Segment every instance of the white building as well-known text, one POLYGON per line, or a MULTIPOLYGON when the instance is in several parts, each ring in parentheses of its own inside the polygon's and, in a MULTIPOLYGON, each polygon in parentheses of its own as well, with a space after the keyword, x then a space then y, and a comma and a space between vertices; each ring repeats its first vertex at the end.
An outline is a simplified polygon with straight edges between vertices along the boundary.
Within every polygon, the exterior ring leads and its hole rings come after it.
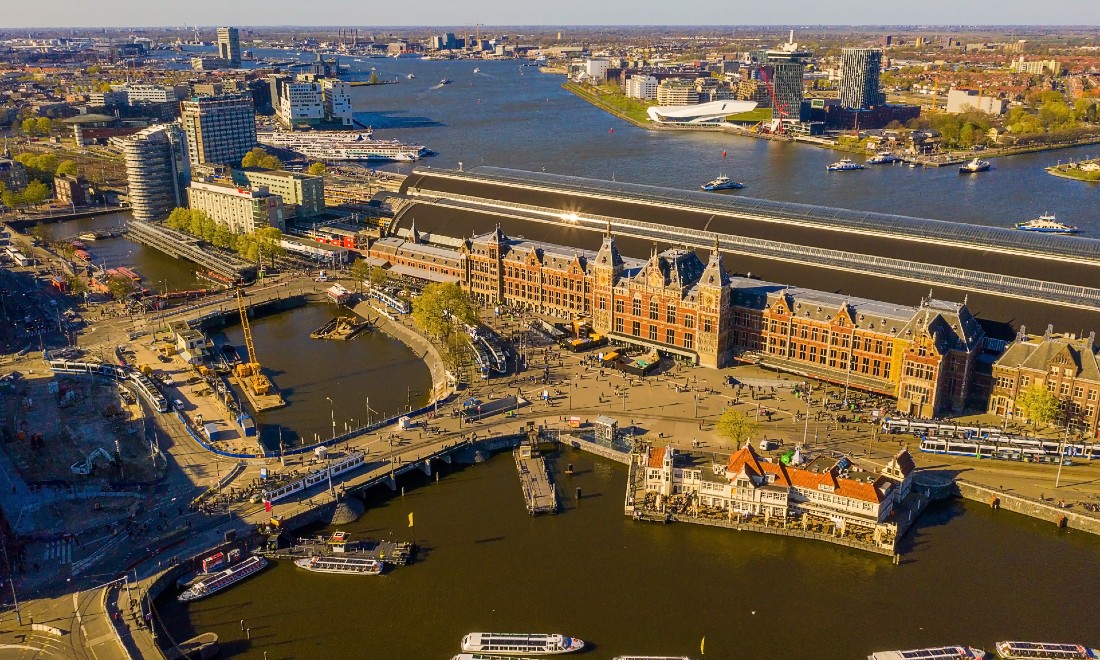
MULTIPOLYGON (((186 86, 181 90, 173 86, 146 84, 118 85, 119 90, 126 93, 129 104, 175 102, 187 96, 186 86)), ((112 85, 113 89, 117 86, 112 85)))
POLYGON ((584 73, 588 76, 589 79, 597 83, 601 83, 606 80, 607 72, 610 65, 609 60, 603 59, 590 58, 585 61, 584 73))
POLYGON ((655 77, 642 74, 634 74, 629 77, 626 86, 625 93, 627 97, 645 100, 655 99, 657 95, 658 81, 655 77))
POLYGON ((345 126, 353 126, 353 112, 351 96, 351 87, 349 83, 336 79, 326 78, 321 80, 323 109, 326 122, 339 123, 345 126))
POLYGON ((700 95, 694 81, 677 78, 671 78, 661 81, 658 85, 656 91, 656 99, 659 106, 685 106, 699 104, 700 95))
POLYGON ((244 234, 269 226, 285 231, 285 226, 281 197, 270 193, 266 187, 260 186, 253 188, 241 187, 228 183, 193 181, 188 189, 189 205, 191 209, 203 211, 218 224, 227 226, 232 234, 244 234))
POLYGON ((989 114, 1000 115, 1004 110, 1004 101, 994 96, 983 96, 980 91, 951 88, 947 95, 946 112, 954 114, 965 112, 969 110, 978 110, 989 114))
POLYGON ((647 109, 648 120, 661 124, 721 124, 730 116, 751 111, 757 107, 756 101, 723 100, 691 105, 663 105, 653 106, 647 109))
POLYGON ((312 81, 286 80, 279 85, 277 103, 273 101, 278 119, 284 126, 291 127, 303 124, 315 125, 320 123, 324 120, 325 112, 323 92, 320 84, 312 81))
POLYGON ((1057 75, 1060 71, 1059 63, 1054 60, 1046 60, 1026 61, 1024 56, 1021 55, 1018 59, 1012 61, 1009 66, 1010 71, 1032 75, 1041 75, 1046 74, 1057 75))

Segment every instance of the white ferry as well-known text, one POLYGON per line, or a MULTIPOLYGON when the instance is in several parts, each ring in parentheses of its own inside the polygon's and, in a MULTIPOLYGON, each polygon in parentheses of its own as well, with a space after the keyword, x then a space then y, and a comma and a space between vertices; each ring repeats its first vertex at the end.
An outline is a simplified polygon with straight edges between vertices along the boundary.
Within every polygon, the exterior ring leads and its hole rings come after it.
POLYGON ((379 575, 383 569, 383 562, 370 558, 343 556, 314 556, 295 560, 295 566, 312 572, 363 575, 379 575))
POLYGON ((702 191, 715 191, 735 189, 740 189, 744 187, 742 183, 735 181, 724 175, 720 175, 715 179, 701 186, 702 191))
POLYGON ((989 171, 991 167, 991 162, 978 158, 974 158, 974 159, 960 166, 958 171, 962 174, 969 174, 989 171))
POLYGON ((827 171, 847 171, 862 170, 866 168, 863 165, 856 163, 851 160, 846 158, 828 165, 827 166, 827 171))
POLYGON ((453 656, 451 660, 529 660, 522 657, 513 656, 497 655, 478 653, 461 653, 453 656))
POLYGON ((890 164, 903 161, 902 159, 896 155, 888 151, 880 151, 866 161, 869 164, 890 164))
POLYGON ((1039 218, 1020 223, 1016 223, 1014 226, 1016 230, 1046 233, 1071 234, 1079 232, 1079 227, 1068 225, 1057 221, 1055 214, 1042 214, 1039 218))
POLYGON ((462 641, 462 651, 469 653, 485 653, 510 656, 523 655, 538 656, 562 654, 579 651, 584 648, 584 642, 580 639, 558 634, 476 633, 465 635, 462 641))
POLYGON ((979 649, 965 646, 947 646, 941 647, 895 651, 880 651, 868 656, 868 660, 981 660, 987 657, 987 653, 979 649))
POLYGON ((204 598, 232 585, 258 572, 268 565, 267 559, 254 555, 208 579, 202 581, 189 588, 178 596, 179 602, 188 602, 204 598))
POLYGON ((689 656, 660 656, 638 655, 622 655, 620 656, 616 656, 611 660, 692 660, 689 656))
POLYGON ((999 657, 1008 660, 1095 660, 1100 657, 1100 651, 1077 644, 1011 641, 1001 641, 996 644, 996 650, 999 657))
POLYGON ((369 132, 314 131, 306 132, 276 132, 257 134, 257 142, 270 146, 294 151, 310 159, 322 161, 395 161, 408 162, 415 161, 431 152, 425 146, 404 144, 394 140, 372 140, 369 132))

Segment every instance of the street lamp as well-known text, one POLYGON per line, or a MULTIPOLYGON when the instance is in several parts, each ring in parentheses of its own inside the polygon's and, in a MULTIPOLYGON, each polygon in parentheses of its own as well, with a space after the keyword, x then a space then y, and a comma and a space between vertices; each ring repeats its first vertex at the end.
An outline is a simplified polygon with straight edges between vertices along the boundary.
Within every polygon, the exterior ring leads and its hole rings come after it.
POLYGON ((334 414, 334 403, 331 398, 326 396, 326 400, 330 403, 330 411, 332 430, 332 438, 335 439, 335 432, 336 428, 334 414))

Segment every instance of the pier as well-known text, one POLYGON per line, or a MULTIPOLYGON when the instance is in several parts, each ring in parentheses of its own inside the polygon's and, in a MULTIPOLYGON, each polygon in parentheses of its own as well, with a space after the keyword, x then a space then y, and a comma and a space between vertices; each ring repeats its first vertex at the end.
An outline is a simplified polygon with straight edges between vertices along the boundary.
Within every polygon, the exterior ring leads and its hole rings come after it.
POLYGON ((369 327, 369 322, 351 317, 340 316, 332 319, 310 334, 311 339, 337 340, 344 341, 353 339, 361 332, 369 327))
POLYGON ((247 282, 256 278, 257 266, 234 256, 204 248, 202 240, 188 234, 173 230, 159 224, 130 219, 127 229, 129 237, 139 243, 154 248, 174 257, 182 258, 195 263, 205 269, 209 274, 226 283, 247 282))
POLYGON ((521 487, 524 497, 526 508, 531 515, 537 515, 545 513, 555 513, 557 509, 556 489, 550 478, 543 458, 534 443, 529 441, 515 448, 513 452, 521 487))

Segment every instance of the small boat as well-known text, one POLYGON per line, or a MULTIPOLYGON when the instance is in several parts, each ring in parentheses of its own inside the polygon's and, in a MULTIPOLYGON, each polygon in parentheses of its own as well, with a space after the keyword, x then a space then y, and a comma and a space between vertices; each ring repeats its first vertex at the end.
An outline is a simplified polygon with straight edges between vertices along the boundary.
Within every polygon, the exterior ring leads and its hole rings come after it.
POLYGON ((583 640, 559 634, 480 633, 475 632, 465 636, 462 641, 461 650, 468 653, 485 653, 510 656, 536 656, 563 654, 579 651, 585 647, 583 640))
POLYGON ((959 173, 966 174, 975 173, 988 171, 991 166, 991 162, 978 158, 974 158, 973 160, 959 167, 959 173))
POLYGON ((720 175, 715 179, 701 186, 701 189, 705 191, 714 191, 736 189, 740 189, 744 187, 743 183, 733 181, 724 175, 720 175))
POLYGON ((451 84, 452 80, 448 78, 444 78, 440 80, 438 84, 442 86, 443 85, 451 84))
POLYGON ((967 646, 946 646, 940 647, 895 651, 880 651, 868 656, 868 660, 981 660, 987 657, 987 652, 967 646))
POLYGON ((258 572, 267 566, 267 560, 262 557, 253 555, 241 562, 196 584, 177 596, 180 602, 188 602, 204 598, 224 589, 258 572))
POLYGON ((1001 641, 996 644, 996 650, 999 657, 1008 660, 1095 660, 1100 657, 1100 651, 1078 644, 1056 643, 1009 641, 1001 641))
POLYGON ((885 151, 880 151, 866 161, 869 164, 890 164, 901 161, 902 159, 891 152, 885 151))
POLYGON ((92 242, 97 240, 98 236, 93 232, 86 232, 78 235, 78 238, 83 241, 92 242))
POLYGON ((862 170, 866 168, 863 165, 856 163, 849 159, 846 158, 826 166, 828 171, 847 171, 862 170))
POLYGON ((411 80, 416 78, 416 76, 412 73, 408 73, 406 77, 407 79, 411 80))
POLYGON ((383 563, 375 559, 359 557, 339 556, 314 556, 293 561, 296 566, 311 572, 362 575, 379 575, 383 569, 383 563))
POLYGON ((1079 233, 1079 227, 1057 222, 1054 214, 1041 214, 1039 218, 1020 223, 1015 223, 1014 228, 1018 230, 1045 233, 1070 234, 1079 233))
POLYGON ((476 67, 473 69, 473 73, 476 74, 480 73, 480 68, 476 67))

